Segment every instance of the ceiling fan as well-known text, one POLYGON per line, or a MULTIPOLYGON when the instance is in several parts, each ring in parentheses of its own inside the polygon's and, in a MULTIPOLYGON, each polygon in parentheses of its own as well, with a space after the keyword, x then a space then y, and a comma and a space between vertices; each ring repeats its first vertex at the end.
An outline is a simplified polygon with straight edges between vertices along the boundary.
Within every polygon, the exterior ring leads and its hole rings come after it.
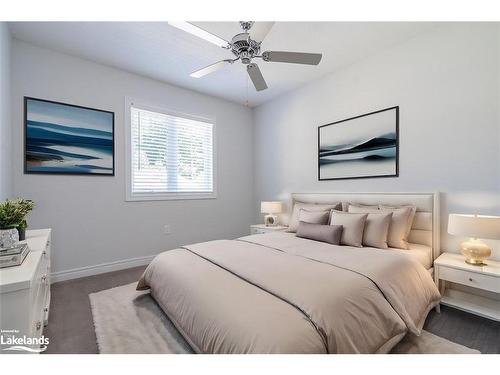
POLYGON ((256 58, 260 58, 266 62, 279 62, 312 65, 319 65, 323 54, 315 53, 310 53, 279 51, 266 51, 260 54, 260 47, 263 40, 257 41, 251 38, 250 31, 255 21, 239 21, 243 32, 235 35, 229 42, 189 22, 169 22, 169 24, 231 51, 237 57, 233 59, 226 59, 207 66, 190 74, 191 77, 200 78, 235 62, 240 61, 247 66, 247 72, 257 91, 261 91, 267 89, 267 84, 257 64, 251 61, 256 58))

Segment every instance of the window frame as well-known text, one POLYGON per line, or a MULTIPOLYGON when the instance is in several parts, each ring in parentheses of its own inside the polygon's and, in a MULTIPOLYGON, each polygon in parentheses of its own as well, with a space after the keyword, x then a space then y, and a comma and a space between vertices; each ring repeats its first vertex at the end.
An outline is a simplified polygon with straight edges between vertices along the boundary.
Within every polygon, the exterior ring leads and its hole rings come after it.
POLYGON ((171 110, 161 106, 149 104, 142 101, 127 97, 125 100, 125 111, 124 115, 125 125, 125 136, 126 184, 126 192, 125 201, 157 201, 180 200, 217 199, 217 163, 216 120, 214 116, 196 115, 171 110), (131 115, 131 107, 146 110, 172 116, 181 117, 198 121, 208 122, 212 124, 212 192, 204 193, 191 192, 163 193, 156 193, 152 192, 144 193, 132 193, 132 131, 131 126, 132 122, 131 115))

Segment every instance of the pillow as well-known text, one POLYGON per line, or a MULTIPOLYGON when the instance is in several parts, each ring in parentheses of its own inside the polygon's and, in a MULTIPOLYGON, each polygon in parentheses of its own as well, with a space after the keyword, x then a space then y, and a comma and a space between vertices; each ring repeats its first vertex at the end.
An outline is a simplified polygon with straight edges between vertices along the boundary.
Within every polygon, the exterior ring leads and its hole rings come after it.
POLYGON ((329 225, 313 224, 301 221, 299 223, 296 235, 298 237, 309 239, 317 241, 324 242, 335 245, 339 245, 342 232, 342 226, 338 225, 329 225))
POLYGON ((372 211, 370 210, 374 210, 378 211, 379 209, 379 205, 365 205, 357 203, 343 202, 344 208, 343 210, 349 212, 353 212, 366 213, 372 211), (354 209, 354 211, 350 211, 350 209, 354 209))
POLYGON ((297 228, 299 224, 299 217, 300 209, 304 209, 308 211, 328 211, 334 209, 340 208, 341 204, 337 202, 338 203, 326 204, 315 204, 299 202, 295 202, 289 222, 288 232, 296 232, 297 228))
POLYGON ((369 213, 366 220, 363 235, 363 241, 362 239, 363 246, 367 246, 372 247, 385 249, 389 247, 387 242, 389 229, 393 213, 391 212, 384 212, 382 213, 369 213))
POLYGON ((408 238, 413 222, 416 210, 416 206, 407 206, 395 207, 380 205, 380 210, 383 212, 393 212, 390 228, 389 227, 388 243, 389 247, 404 249, 409 249, 408 238))
POLYGON ((410 233, 413 223, 416 212, 416 206, 414 205, 391 206, 388 205, 381 205, 378 207, 382 210, 386 210, 394 212, 394 211, 401 210, 410 210, 410 214, 408 218, 407 227, 407 236, 410 233))
POLYGON ((331 210, 330 219, 330 225, 342 225, 343 228, 341 237, 340 242, 341 245, 346 245, 358 247, 362 247, 363 232, 365 224, 368 214, 348 213, 340 211, 335 210, 331 210))
POLYGON ((378 206, 363 206, 355 204, 350 203, 347 208, 347 212, 352 213, 380 213, 380 210, 378 206))
POLYGON ((327 225, 329 220, 330 211, 329 210, 325 211, 309 211, 305 209, 300 209, 299 214, 299 226, 301 221, 302 222, 314 224, 318 224, 327 225))

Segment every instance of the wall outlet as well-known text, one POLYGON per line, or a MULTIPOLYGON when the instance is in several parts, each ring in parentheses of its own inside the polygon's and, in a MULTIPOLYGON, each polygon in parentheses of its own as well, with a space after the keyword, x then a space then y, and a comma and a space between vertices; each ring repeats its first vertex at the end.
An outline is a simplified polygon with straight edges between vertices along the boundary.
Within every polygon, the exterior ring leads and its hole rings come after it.
POLYGON ((171 228, 169 224, 165 224, 163 228, 163 231, 165 235, 167 235, 171 234, 171 228))

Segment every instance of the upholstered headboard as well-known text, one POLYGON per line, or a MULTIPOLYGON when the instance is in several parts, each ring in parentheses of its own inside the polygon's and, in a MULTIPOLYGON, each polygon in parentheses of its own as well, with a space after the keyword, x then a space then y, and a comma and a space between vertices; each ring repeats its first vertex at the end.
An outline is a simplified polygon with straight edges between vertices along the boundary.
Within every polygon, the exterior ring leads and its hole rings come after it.
POLYGON ((412 204, 416 206, 416 212, 409 238, 409 242, 425 245, 431 248, 431 255, 433 260, 439 256, 440 252, 439 223, 439 193, 292 193, 290 201, 285 204, 286 208, 285 221, 287 220, 292 209, 294 202, 299 202, 320 204, 324 204, 338 202, 342 202, 345 210, 345 203, 356 203, 368 205, 384 204, 387 205, 399 205, 412 204))

